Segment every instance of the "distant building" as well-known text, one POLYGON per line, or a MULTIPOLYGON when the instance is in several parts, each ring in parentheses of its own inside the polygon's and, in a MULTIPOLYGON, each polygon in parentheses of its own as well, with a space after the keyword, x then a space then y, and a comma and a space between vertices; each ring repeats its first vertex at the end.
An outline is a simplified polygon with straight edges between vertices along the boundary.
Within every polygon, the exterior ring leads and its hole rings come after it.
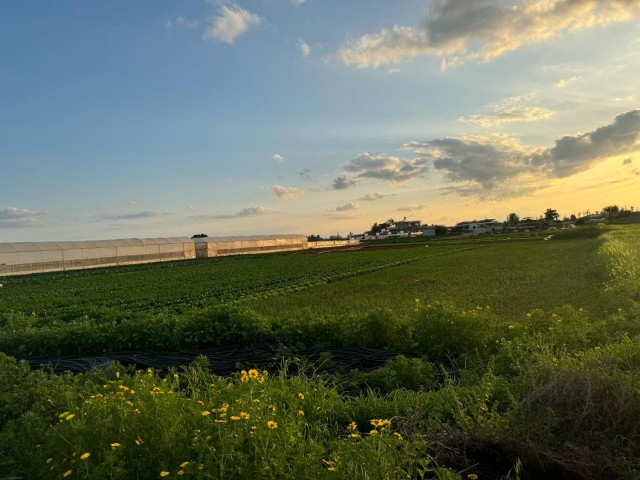
POLYGON ((484 219, 482 220, 464 221, 455 225, 454 230, 465 234, 474 235, 500 233, 503 231, 503 223, 495 220, 496 219, 484 219))
POLYGON ((433 227, 426 227, 422 229, 422 235, 425 236, 429 237, 437 235, 436 234, 436 232, 435 227, 431 226, 433 227))

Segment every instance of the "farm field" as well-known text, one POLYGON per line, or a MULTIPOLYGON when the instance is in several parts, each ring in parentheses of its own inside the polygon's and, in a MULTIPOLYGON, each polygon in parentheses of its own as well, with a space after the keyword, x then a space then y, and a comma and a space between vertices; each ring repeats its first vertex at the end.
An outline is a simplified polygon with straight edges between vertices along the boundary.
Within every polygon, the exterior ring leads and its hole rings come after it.
POLYGON ((637 478, 640 473, 640 284, 640 228, 627 226, 559 232, 550 241, 461 243, 329 253, 294 253, 235 257, 0 279, 0 363, 0 475, 30 478, 435 478, 447 479, 523 478, 637 478), (18 359, 36 355, 87 354, 123 350, 173 351, 264 342, 285 345, 293 353, 280 369, 244 364, 235 376, 225 379, 209 373, 202 361, 172 372, 126 370, 122 365, 73 377, 34 371, 18 359), (321 367, 295 361, 296 348, 381 348, 400 354, 375 371, 324 373, 321 367))

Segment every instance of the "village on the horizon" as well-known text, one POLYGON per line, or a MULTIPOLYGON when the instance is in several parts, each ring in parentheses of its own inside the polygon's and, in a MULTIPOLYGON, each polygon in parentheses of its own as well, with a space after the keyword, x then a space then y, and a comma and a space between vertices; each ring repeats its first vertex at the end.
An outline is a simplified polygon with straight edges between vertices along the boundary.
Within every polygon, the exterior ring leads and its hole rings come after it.
MULTIPOLYGON (((503 233, 522 232, 529 232, 537 230, 547 230, 570 229, 589 224, 626 223, 640 223, 640 211, 636 211, 634 207, 620 207, 616 205, 611 205, 594 212, 589 210, 561 218, 557 210, 549 208, 537 218, 529 216, 521 218, 515 213, 509 213, 505 221, 501 221, 491 218, 458 222, 454 226, 449 226, 424 223, 420 220, 408 220, 406 216, 402 220, 397 221, 391 218, 381 223, 374 223, 369 230, 359 234, 349 233, 345 238, 339 234, 328 236, 327 240, 356 239, 364 241, 414 237, 450 237, 488 235, 503 233)), ((317 241, 325 239, 319 235, 308 235, 309 241, 317 241)))

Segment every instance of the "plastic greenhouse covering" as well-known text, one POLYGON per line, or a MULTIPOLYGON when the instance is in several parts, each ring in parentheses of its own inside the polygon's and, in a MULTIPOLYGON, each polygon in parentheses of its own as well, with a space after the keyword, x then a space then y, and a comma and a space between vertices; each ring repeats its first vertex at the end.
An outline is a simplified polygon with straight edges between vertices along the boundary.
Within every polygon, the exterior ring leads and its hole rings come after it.
POLYGON ((76 269, 190 259, 196 258, 194 241, 186 237, 173 237, 169 238, 140 238, 91 241, 35 242, 0 243, 0 275, 22 274, 51 271, 60 271, 76 269))
POLYGON ((265 235, 243 236, 209 237, 195 239, 196 251, 197 258, 203 258, 228 255, 264 253, 279 251, 301 250, 308 248, 306 235, 290 234, 284 234, 282 235, 265 235))

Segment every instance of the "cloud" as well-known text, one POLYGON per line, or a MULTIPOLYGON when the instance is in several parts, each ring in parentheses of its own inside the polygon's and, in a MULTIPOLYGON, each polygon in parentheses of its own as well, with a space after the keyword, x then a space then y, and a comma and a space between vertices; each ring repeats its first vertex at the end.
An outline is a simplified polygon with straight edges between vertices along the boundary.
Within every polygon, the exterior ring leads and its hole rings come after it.
POLYGON ((339 177, 338 177, 334 180, 332 185, 334 190, 340 190, 347 189, 356 184, 355 180, 351 179, 346 176, 341 176, 339 177))
POLYGON ((298 45, 297 46, 301 52, 303 57, 307 57, 309 56, 311 52, 311 48, 303 39, 299 39, 296 45, 298 45))
POLYGON ((366 178, 382 180, 397 184, 405 182, 413 178, 426 176, 429 167, 427 158, 420 156, 413 158, 402 158, 395 156, 391 156, 384 154, 364 152, 356 156, 347 163, 344 168, 345 175, 335 179, 333 184, 335 189, 342 189, 347 188, 355 184, 357 180, 366 178))
POLYGON ((383 198, 390 195, 386 195, 378 192, 371 192, 363 195, 357 200, 360 201, 375 201, 383 198))
POLYGON ((261 206, 253 207, 245 208, 240 211, 233 214, 207 215, 202 215, 197 218, 222 219, 228 219, 248 217, 258 216, 269 215, 280 213, 279 211, 261 206))
POLYGON ((290 201, 295 200, 299 198, 304 194, 303 190, 295 187, 284 186, 278 185, 272 186, 272 190, 277 197, 281 199, 286 201, 290 201))
POLYGON ((524 146, 518 138, 507 135, 449 137, 422 142, 411 142, 404 145, 404 149, 411 149, 427 157, 432 158, 433 168, 451 182, 466 182, 466 185, 445 187, 440 192, 468 196, 480 196, 481 190, 497 190, 502 197, 517 196, 540 187, 544 180, 567 177, 586 170, 609 157, 633 152, 640 149, 640 110, 634 110, 616 116, 612 122, 591 132, 564 136, 556 140, 552 148, 524 146))
POLYGON ((248 11, 237 5, 232 4, 230 5, 222 5, 218 11, 218 16, 212 17, 210 25, 205 31, 203 35, 203 39, 215 39, 229 44, 233 44, 236 38, 247 32, 251 27, 260 25, 262 20, 259 16, 248 11))
POLYGON ((572 76, 574 77, 567 78, 565 79, 563 78, 554 83, 554 86, 559 89, 563 89, 565 88, 576 81, 580 79, 580 77, 576 76, 572 76))
POLYGON ((565 33, 569 33, 631 19, 640 9, 640 0, 473 0, 439 0, 434 3, 420 27, 398 26, 345 41, 337 52, 337 56, 344 64, 362 68, 377 68, 383 65, 397 64, 419 55, 433 55, 442 58, 441 66, 446 68, 474 60, 489 61, 499 56, 527 45, 536 44, 565 33))
POLYGON ((103 220, 129 220, 144 219, 162 217, 173 215, 173 212, 154 211, 144 211, 126 214, 100 214, 96 216, 103 220))
POLYGON ((594 164, 608 157, 632 152, 640 147, 640 110, 634 110, 616 116, 611 124, 599 128, 592 132, 565 136, 555 141, 555 146, 540 154, 536 154, 532 159, 533 164, 542 165, 550 171, 554 176, 565 177, 587 169, 594 164))
POLYGON ((542 120, 551 118, 555 112, 546 108, 540 107, 535 105, 536 101, 535 95, 525 95, 507 98, 499 102, 489 105, 483 109, 485 111, 466 117, 461 117, 460 121, 477 124, 485 128, 518 122, 526 122, 542 120))
POLYGON ((277 161, 275 162, 282 163, 286 161, 286 160, 283 156, 278 153, 276 153, 272 155, 272 160, 277 161))
POLYGON ((498 201, 507 199, 520 197, 532 194, 541 188, 540 183, 522 185, 518 182, 512 182, 506 181, 498 188, 490 190, 475 182, 470 182, 464 185, 448 186, 439 188, 438 191, 443 195, 455 195, 461 197, 471 197, 476 198, 482 201, 498 201))
POLYGON ((291 0, 292 5, 296 7, 298 7, 304 4, 306 0, 291 0))
POLYGON ((628 165, 632 164, 632 158, 627 158, 623 160, 623 165, 628 165))
POLYGON ((358 210, 360 207, 358 203, 356 202, 351 202, 344 205, 340 206, 339 206, 329 212, 342 212, 358 210))
POLYGON ((17 228, 33 226, 37 223, 44 214, 37 212, 31 210, 13 207, 8 207, 0 210, 0 228, 17 228))
POLYGON ((408 212, 420 210, 424 209, 428 207, 428 205, 424 204, 421 204, 417 205, 411 205, 397 208, 396 211, 401 212, 407 211, 408 212))
POLYGON ((301 171, 295 173, 303 179, 308 181, 312 180, 311 174, 311 170, 309 169, 304 169, 301 171))
POLYGON ((169 21, 165 23, 165 28, 172 28, 175 24, 175 26, 184 28, 193 29, 197 28, 201 24, 201 20, 197 19, 189 19, 182 16, 177 16, 174 22, 169 21))
POLYGON ((192 205, 189 205, 185 207, 186 210, 191 211, 196 211, 197 209, 196 207, 192 205))

